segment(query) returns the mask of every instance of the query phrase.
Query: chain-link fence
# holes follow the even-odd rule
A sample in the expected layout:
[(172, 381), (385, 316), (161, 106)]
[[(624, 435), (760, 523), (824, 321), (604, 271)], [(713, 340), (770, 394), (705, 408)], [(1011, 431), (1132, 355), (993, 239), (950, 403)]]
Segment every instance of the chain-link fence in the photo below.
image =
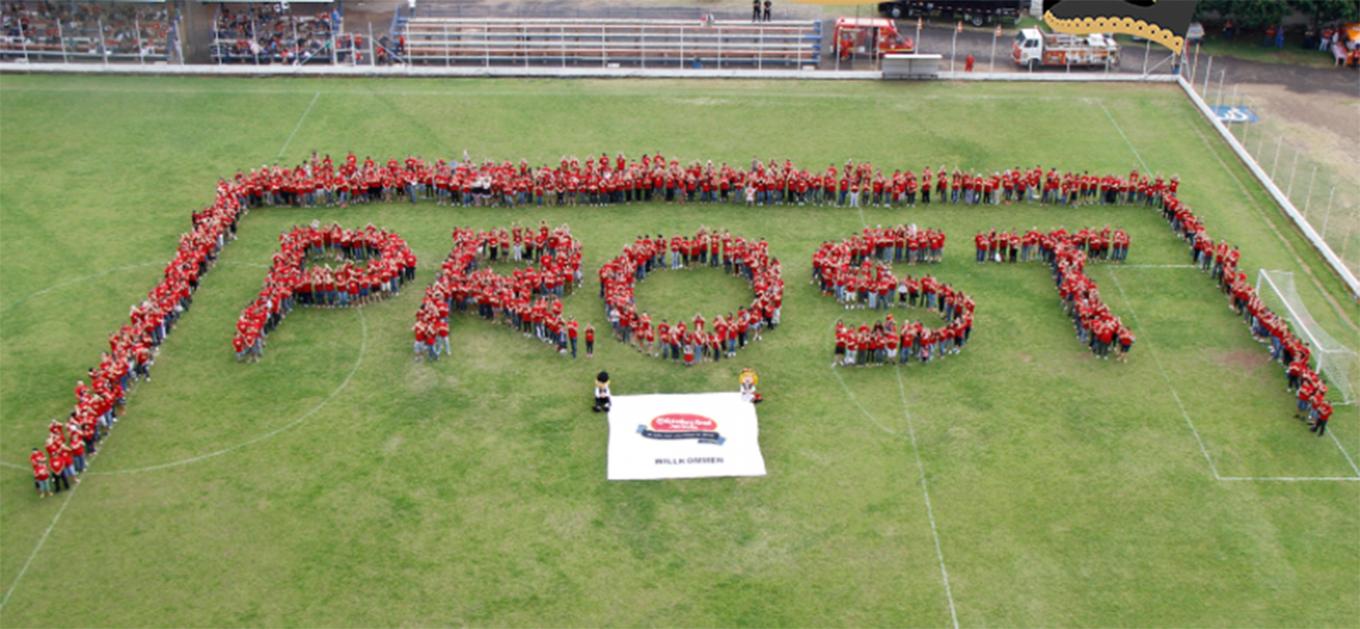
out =
[[(1249, 153), (1352, 272), (1360, 274), (1360, 180), (1354, 142), (1360, 139), (1318, 132), (1317, 120), (1308, 125), (1298, 118), (1302, 112), (1286, 111), (1287, 105), (1274, 103), (1265, 98), (1248, 95), (1244, 86), (1235, 83), (1227, 70), (1214, 70), (1212, 61), (1200, 60), (1204, 65), (1188, 78), (1195, 89)], [(1341, 126), (1349, 125), (1353, 134), (1356, 130), (1353, 111), (1331, 111)], [(1320, 114), (1315, 109), (1310, 115)]]

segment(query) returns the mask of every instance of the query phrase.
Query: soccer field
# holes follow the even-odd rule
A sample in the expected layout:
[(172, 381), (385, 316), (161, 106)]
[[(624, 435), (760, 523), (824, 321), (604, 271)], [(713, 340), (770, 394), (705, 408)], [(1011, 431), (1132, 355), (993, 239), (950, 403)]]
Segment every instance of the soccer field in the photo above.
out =
[[(1243, 268), (1295, 270), (1304, 303), (1333, 336), (1355, 345), (1360, 308), (1178, 90), (1170, 86), (688, 81), (207, 80), (176, 78), (77, 78), (0, 75), (0, 624), (7, 626), (471, 625), (864, 626), (1354, 626), (1360, 615), (1360, 435), (1355, 406), (1339, 406), (1328, 438), (1319, 439), (1295, 419), (1282, 374), (1156, 210), (1140, 207), (748, 208), (656, 205), (597, 208), (462, 209), (423, 204), (252, 211), (203, 285), (78, 489), (39, 500), (25, 461), (51, 419), (69, 412), (72, 388), (160, 273), (219, 178), (269, 163), (294, 164), (310, 154), (479, 158), (554, 164), (561, 156), (659, 152), (681, 160), (789, 159), (810, 169), (865, 159), (886, 170), (950, 164), (989, 172), (1014, 166), (1180, 175), (1181, 194), (1215, 235), (1242, 247)], [(687, 368), (647, 357), (609, 338), (594, 273), (640, 233), (693, 233), (701, 224), (768, 241), (787, 282), (782, 325), (729, 361)], [(451, 318), (453, 358), (430, 364), (411, 360), (411, 323), (455, 228), (539, 223), (568, 224), (584, 246), (584, 285), (564, 300), (567, 313), (602, 330), (595, 358), (569, 360), (507, 328), (462, 315)], [(844, 239), (867, 225), (909, 223), (946, 232), (945, 262), (925, 269), (978, 301), (972, 340), (957, 357), (899, 368), (830, 369), (834, 321), (871, 321), (870, 313), (844, 310), (810, 284), (811, 256), (822, 241)], [(761, 444), (769, 474), (765, 478), (610, 483), (605, 480), (606, 423), (587, 406), (593, 373), (608, 368), (615, 393), (732, 391), (743, 366), (761, 371)], [(239, 311), (257, 294), (282, 230), (314, 220), (397, 230), (420, 258), (416, 279), (397, 298), (355, 309), (293, 311), (258, 364), (237, 364), (229, 347)], [(1045, 265), (976, 265), (971, 236), (985, 229), (1124, 227), (1133, 239), (1128, 263), (1089, 265), (1105, 301), (1139, 336), (1128, 363), (1098, 360), (1075, 339)], [(660, 319), (724, 312), (750, 301), (747, 285), (713, 270), (657, 273), (637, 285), (638, 305)]]

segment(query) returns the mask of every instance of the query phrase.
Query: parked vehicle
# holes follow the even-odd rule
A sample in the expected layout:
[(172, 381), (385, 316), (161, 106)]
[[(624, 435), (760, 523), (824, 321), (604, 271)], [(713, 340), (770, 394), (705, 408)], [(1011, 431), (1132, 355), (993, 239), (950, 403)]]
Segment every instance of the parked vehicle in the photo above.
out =
[(1081, 36), (1059, 33), (1047, 33), (1035, 28), (1026, 28), (1019, 31), (1013, 44), (1012, 57), (1016, 64), (1033, 70), (1041, 66), (1074, 67), (1107, 66), (1117, 66), (1119, 59), (1119, 45), (1112, 35), (1096, 34)]
[(849, 59), (856, 55), (879, 58), (883, 55), (893, 53), (910, 53), (914, 51), (914, 43), (911, 38), (904, 37), (899, 33), (893, 20), (881, 18), (865, 18), (841, 17), (836, 20), (834, 34), (836, 45), (836, 54), (842, 59)]

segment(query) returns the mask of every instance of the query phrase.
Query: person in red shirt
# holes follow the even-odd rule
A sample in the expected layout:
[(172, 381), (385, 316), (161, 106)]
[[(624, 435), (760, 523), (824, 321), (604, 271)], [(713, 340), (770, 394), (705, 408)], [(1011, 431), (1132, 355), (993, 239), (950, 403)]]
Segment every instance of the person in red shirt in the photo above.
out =
[(42, 451), (35, 447), (29, 457), (34, 476), (35, 488), (40, 498), (44, 498), (53, 494), (52, 489), (51, 474), (48, 468), (46, 459)]
[(1302, 419), (1308, 416), (1310, 412), (1310, 401), (1316, 389), (1315, 383), (1306, 378), (1299, 388), (1297, 394), (1297, 406), (1296, 417)]
[(84, 472), (86, 466), (85, 453), (85, 444), (81, 435), (73, 430), (65, 449), (70, 458), (72, 465), (74, 474), (78, 475)]
[(593, 358), (593, 353), (595, 341), (595, 330), (592, 324), (588, 324), (584, 332), (585, 340), (586, 358)]
[(1314, 432), (1320, 437), (1324, 435), (1327, 424), (1332, 414), (1333, 410), (1332, 405), (1324, 399), (1322, 399), (1313, 404), (1312, 416), (1313, 422), (1309, 430)]
[(1134, 334), (1126, 327), (1121, 326), (1118, 332), (1118, 339), (1120, 346), (1120, 350), (1117, 359), (1121, 362), (1125, 362), (1135, 340)]
[(72, 477), (71, 472), (67, 463), (67, 454), (58, 442), (54, 442), (55, 448), (49, 447), (49, 464), (51, 468), (53, 484), (53, 493), (58, 493), (64, 489), (68, 490), (72, 489), (70, 481)]

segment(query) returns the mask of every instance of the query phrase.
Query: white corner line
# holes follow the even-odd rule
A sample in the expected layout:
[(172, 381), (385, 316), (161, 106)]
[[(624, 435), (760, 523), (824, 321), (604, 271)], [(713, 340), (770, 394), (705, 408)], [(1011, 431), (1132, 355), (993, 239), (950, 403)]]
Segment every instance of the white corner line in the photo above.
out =
[(914, 423), (910, 414), (901, 375), (901, 369), (894, 368), (898, 386), (904, 416), (907, 422), (908, 432), (919, 474), (927, 514), (933, 538), (942, 581), (948, 604), (952, 624), (954, 629), (959, 629), (959, 622), (942, 548), (940, 537), (928, 489), (928, 481), (924, 468), (914, 430)]

